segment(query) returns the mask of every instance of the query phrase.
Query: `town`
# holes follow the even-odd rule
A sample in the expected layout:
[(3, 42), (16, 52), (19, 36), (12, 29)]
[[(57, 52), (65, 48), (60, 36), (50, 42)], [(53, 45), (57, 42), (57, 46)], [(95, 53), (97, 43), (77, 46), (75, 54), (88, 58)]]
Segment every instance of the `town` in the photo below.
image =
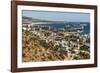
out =
[[(24, 23), (22, 29), (23, 27), (23, 47), (24, 49), (23, 54), (27, 59), (22, 60), (25, 61), (47, 61), (64, 60), (72, 60), (89, 59), (90, 57), (90, 38), (89, 34), (80, 34), (83, 32), (85, 24), (84, 25), (80, 24), (79, 26), (74, 27), (70, 27), (70, 25), (68, 25), (64, 28), (58, 28), (60, 29), (53, 28), (50, 26), (44, 26), (41, 24), (45, 24), (49, 25), (46, 23), (51, 23), (49, 22), (35, 22), (33, 23)], [(37, 55), (36, 54), (35, 52), (33, 55), (33, 50), (35, 50), (30, 46), (33, 46), (33, 45), (38, 45), (35, 47), (35, 46), (33, 47), (35, 48), (37, 47), (37, 49), (42, 49), (42, 48), (46, 50), (44, 53), (46, 54), (47, 51), (48, 53), (48, 49), (50, 53), (50, 49), (51, 50), (55, 52), (52, 52), (51, 51), (52, 56), (56, 56), (54, 58), (48, 58), (47, 60), (46, 56), (42, 59), (42, 55), (43, 57), (44, 55), (39, 54), (40, 53), (43, 51), (37, 53), (40, 55), (38, 55), (38, 56), (34, 58), (32, 57)], [(30, 49), (26, 50), (25, 49), (26, 47), (31, 47), (31, 52)], [(28, 53), (26, 52), (29, 52), (29, 56), (25, 55)], [(29, 41), (28, 42), (26, 45), (25, 41)], [(56, 55), (57, 56), (53, 55), (53, 54), (55, 53)], [(31, 41), (28, 40), (31, 39)], [(26, 57), (31, 57), (29, 58)], [(31, 42), (32, 40), (32, 44)], [(36, 42), (37, 40), (37, 44)], [(59, 56), (61, 57), (58, 57)]]

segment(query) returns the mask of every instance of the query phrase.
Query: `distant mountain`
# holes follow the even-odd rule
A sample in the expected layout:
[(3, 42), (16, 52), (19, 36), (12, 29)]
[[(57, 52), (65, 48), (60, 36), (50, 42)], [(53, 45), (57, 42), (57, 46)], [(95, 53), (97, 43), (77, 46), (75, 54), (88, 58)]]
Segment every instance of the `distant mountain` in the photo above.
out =
[(38, 19), (34, 19), (30, 17), (23, 16), (22, 19), (23, 21), (21, 22), (26, 23), (39, 22), (51, 22), (53, 21), (42, 20)]
[(27, 24), (32, 23), (32, 18), (30, 17), (22, 17), (22, 22), (23, 24)]

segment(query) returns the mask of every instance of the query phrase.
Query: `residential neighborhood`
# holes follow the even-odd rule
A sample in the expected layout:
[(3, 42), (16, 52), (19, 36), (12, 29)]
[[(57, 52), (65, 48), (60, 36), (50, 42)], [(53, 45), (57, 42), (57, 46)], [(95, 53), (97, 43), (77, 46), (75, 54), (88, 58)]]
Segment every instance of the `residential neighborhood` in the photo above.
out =
[[(45, 26), (51, 24), (51, 23), (55, 23), (56, 22), (42, 21), (35, 21), (33, 22), (27, 21), (27, 23), (24, 22), (23, 25), (23, 54), (24, 58), (23, 59), (24, 62), (33, 61), (48, 61), (65, 60), (72, 60), (89, 59), (90, 57), (90, 38), (89, 34), (82, 34), (83, 31), (84, 33), (84, 27), (87, 25), (83, 24), (85, 25), (80, 24), (79, 26), (72, 27), (71, 28), (69, 24), (66, 25), (69, 27), (62, 28), (58, 28), (58, 29), (51, 26)], [(42, 24), (46, 24), (47, 25), (42, 25)]]

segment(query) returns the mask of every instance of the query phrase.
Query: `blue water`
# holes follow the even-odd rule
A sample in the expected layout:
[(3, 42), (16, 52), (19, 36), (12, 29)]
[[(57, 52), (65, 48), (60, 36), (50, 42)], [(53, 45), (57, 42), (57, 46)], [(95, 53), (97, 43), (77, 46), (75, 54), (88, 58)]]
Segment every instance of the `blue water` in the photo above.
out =
[(82, 24), (86, 24), (86, 26), (84, 26), (84, 28), (83, 33), (86, 34), (90, 33), (90, 23), (86, 22), (52, 22), (54, 23), (44, 24), (39, 24), (37, 25), (44, 26), (49, 27), (49, 26), (53, 28), (59, 29), (60, 28), (66, 28), (66, 26), (67, 26), (70, 25), (68, 26), (75, 28), (73, 27), (77, 27), (81, 24), (82, 26)]

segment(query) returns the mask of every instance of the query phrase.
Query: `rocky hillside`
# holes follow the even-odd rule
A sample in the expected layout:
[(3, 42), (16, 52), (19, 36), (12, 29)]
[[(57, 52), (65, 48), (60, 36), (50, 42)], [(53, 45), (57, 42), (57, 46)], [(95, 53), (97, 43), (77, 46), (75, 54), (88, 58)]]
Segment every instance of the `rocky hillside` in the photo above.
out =
[(47, 48), (46, 48), (42, 45), (46, 43), (43, 43), (43, 41), (40, 41), (38, 37), (32, 34), (31, 32), (27, 31), (23, 31), (23, 56), (22, 54), (23, 58), (23, 62), (37, 61), (35, 62), (40, 61), (50, 61), (63, 60), (68, 59), (67, 54), (67, 52), (61, 52), (57, 51), (54, 49), (49, 47)]

